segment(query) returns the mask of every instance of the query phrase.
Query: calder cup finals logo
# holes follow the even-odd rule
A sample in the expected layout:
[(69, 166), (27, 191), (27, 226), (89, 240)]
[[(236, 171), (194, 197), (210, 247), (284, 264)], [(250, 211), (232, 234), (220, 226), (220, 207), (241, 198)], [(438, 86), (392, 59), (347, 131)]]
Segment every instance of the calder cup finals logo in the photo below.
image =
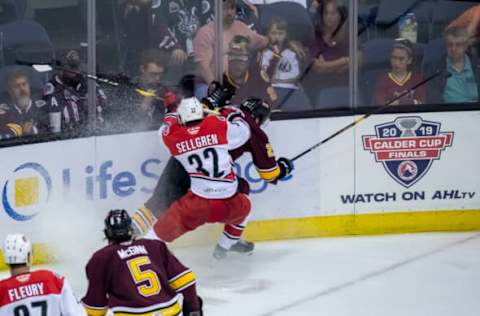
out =
[(441, 152), (447, 147), (452, 145), (454, 132), (441, 132), (441, 124), (437, 122), (427, 121), (417, 116), (409, 116), (407, 117), (400, 117), (391, 122), (375, 126), (376, 135), (366, 135), (362, 137), (364, 149), (369, 151), (374, 154), (377, 162), (381, 162), (388, 173), (393, 179), (403, 186), (407, 188), (419, 181), (427, 172), (431, 166), (434, 160), (440, 159)]

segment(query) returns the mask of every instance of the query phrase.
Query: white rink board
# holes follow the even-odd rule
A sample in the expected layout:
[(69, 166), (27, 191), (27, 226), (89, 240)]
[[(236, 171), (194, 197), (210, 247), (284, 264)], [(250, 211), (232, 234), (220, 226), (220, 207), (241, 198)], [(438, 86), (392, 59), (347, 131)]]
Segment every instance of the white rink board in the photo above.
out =
[[(259, 179), (247, 156), (240, 160), (240, 174), (247, 177), (251, 184), (253, 205), (252, 220), (259, 220), (333, 215), (428, 210), (447, 210), (480, 209), (480, 166), (477, 161), (480, 154), (480, 111), (391, 115), (375, 115), (298, 160), (292, 178), (277, 185), (267, 185)], [(0, 205), (0, 231), (4, 234), (16, 231), (25, 231), (34, 241), (44, 241), (41, 222), (54, 222), (59, 215), (82, 219), (81, 225), (93, 231), (101, 228), (101, 220), (108, 209), (121, 207), (132, 211), (143, 204), (154, 187), (168, 156), (160, 144), (156, 131), (131, 134), (88, 138), (0, 149), (0, 194), (7, 188), (6, 199), (2, 197)], [(380, 162), (375, 161), (375, 154), (363, 148), (362, 136), (375, 135), (375, 126), (389, 123), (409, 116), (416, 116), (423, 120), (440, 124), (440, 133), (454, 132), (451, 146), (440, 149), (440, 159), (433, 161), (420, 179), (408, 188), (397, 181)], [(277, 156), (292, 157), (353, 121), (355, 117), (342, 117), (281, 121), (272, 122), (266, 127)], [(15, 181), (35, 178), (37, 199), (29, 202), (30, 206), (16, 206)], [(20, 221), (7, 214), (6, 202), (18, 216), (36, 215), (33, 219)], [(444, 191), (452, 192), (441, 198), (432, 199), (437, 191), (444, 196)], [(40, 171), (25, 163), (33, 163), (45, 171)], [(386, 195), (390, 196), (389, 201), (380, 201)], [(48, 200), (48, 182), (52, 183)], [(17, 192), (21, 187), (21, 181), (17, 181)], [(352, 199), (350, 203), (345, 200), (347, 196)], [(21, 166), (26, 167), (14, 173)], [(369, 195), (373, 201), (367, 202)], [(407, 200), (415, 196), (417, 200)]]

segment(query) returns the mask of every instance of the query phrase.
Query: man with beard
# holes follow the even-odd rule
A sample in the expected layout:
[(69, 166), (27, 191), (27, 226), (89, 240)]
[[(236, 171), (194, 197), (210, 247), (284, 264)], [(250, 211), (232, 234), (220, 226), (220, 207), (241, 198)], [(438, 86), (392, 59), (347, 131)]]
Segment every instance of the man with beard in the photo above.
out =
[[(141, 63), (139, 67), (139, 75), (130, 81), (125, 82), (131, 89), (118, 89), (117, 87), (107, 90), (110, 102), (109, 110), (105, 115), (106, 120), (114, 130), (124, 132), (153, 129), (159, 127), (165, 112), (164, 102), (162, 98), (168, 90), (160, 83), (163, 78), (168, 60), (165, 53), (157, 49), (145, 50), (141, 55)], [(143, 96), (136, 92), (133, 88), (139, 88), (149, 92), (153, 92), (156, 96)]]
[[(50, 112), (61, 112), (61, 130), (72, 130), (81, 131), (81, 127), (87, 123), (88, 110), (87, 97), (87, 84), (86, 79), (80, 74), (80, 58), (79, 53), (75, 50), (70, 50), (64, 57), (62, 68), (59, 73), (54, 76), (45, 87), (44, 92), (44, 98), (47, 103)], [(104, 120), (102, 115), (105, 105), (106, 97), (101, 88), (97, 87), (97, 107), (96, 111), (98, 124), (103, 126)]]
[(35, 135), (47, 132), (48, 128), (48, 114), (46, 104), (46, 102), (42, 100), (32, 100), (29, 80), (27, 75), (20, 70), (14, 70), (8, 75), (7, 82), (8, 91), (10, 98), (10, 105), (3, 105), (3, 108), (7, 108), (10, 121), (22, 127), (22, 136)]

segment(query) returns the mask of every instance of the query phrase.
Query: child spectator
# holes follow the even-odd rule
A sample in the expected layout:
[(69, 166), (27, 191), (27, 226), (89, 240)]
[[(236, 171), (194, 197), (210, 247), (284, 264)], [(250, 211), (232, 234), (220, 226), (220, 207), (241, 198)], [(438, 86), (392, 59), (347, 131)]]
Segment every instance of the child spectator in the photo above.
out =
[(298, 80), (301, 73), (302, 67), (304, 60), (296, 53), (298, 46), (292, 46), (287, 36), (288, 32), (288, 26), (286, 20), (274, 16), (270, 22), (267, 35), (269, 42), (269, 46), (261, 52), (261, 72), (268, 77), (278, 96), (278, 108), (287, 111), (298, 111), (311, 109), (311, 104)]
[[(391, 70), (378, 78), (375, 89), (375, 105), (382, 105), (397, 97), (409, 89), (423, 80), (420, 74), (414, 73), (411, 70), (414, 60), (413, 59), (413, 47), (410, 41), (406, 39), (398, 39), (395, 43), (392, 48), (390, 60), (391, 64)], [(426, 92), (424, 86), (422, 86), (417, 89), (397, 100), (392, 103), (393, 105), (422, 104), (426, 102)]]

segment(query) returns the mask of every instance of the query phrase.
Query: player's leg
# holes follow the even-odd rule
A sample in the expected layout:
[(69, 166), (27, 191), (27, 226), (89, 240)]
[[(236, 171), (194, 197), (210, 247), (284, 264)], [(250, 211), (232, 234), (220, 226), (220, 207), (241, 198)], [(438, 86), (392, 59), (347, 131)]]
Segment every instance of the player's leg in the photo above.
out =
[(156, 235), (162, 240), (167, 242), (171, 242), (187, 232), (191, 231), (208, 222), (210, 211), (208, 200), (202, 198), (195, 195), (191, 192), (189, 192), (170, 206), (163, 215), (157, 220), (153, 226), (153, 229)]
[(165, 167), (152, 195), (147, 202), (132, 215), (135, 236), (140, 236), (144, 235), (160, 216), (169, 208), (171, 204), (185, 195), (190, 187), (190, 178), (180, 163), (175, 159), (172, 156)]
[(226, 219), (222, 222), (226, 223), (223, 233), (218, 242), (213, 254), (216, 259), (222, 259), (226, 257), (228, 251), (231, 251), (245, 253), (251, 253), (254, 248), (254, 244), (241, 238), (244, 230), (248, 222), (251, 208), (251, 203), (247, 195), (238, 192), (235, 196), (225, 202), (226, 214)]

